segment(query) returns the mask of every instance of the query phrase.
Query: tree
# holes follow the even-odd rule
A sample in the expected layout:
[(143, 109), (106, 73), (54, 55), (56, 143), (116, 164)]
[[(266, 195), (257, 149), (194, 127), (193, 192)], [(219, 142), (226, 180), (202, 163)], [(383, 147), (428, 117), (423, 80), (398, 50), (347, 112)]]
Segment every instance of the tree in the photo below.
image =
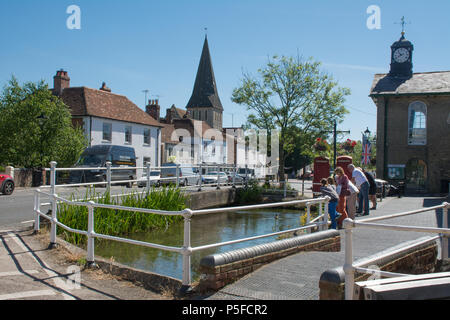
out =
[(241, 85), (233, 90), (232, 101), (246, 106), (248, 110), (253, 111), (248, 118), (249, 125), (260, 129), (266, 129), (269, 134), (275, 130), (279, 131), (279, 173), (282, 180), (284, 180), (284, 168), (286, 156), (293, 152), (296, 147), (304, 156), (311, 156), (311, 147), (314, 143), (316, 138), (325, 135), (321, 132), (332, 130), (334, 119), (339, 120), (347, 111), (343, 105), (346, 96), (350, 94), (350, 90), (346, 88), (340, 88), (331, 76), (320, 70), (320, 63), (309, 59), (305, 61), (300, 57), (280, 57), (274, 56), (263, 69), (258, 70), (259, 77), (255, 77), (248, 73), (244, 73)]
[(59, 98), (53, 95), (46, 84), (42, 81), (35, 83), (29, 82), (20, 87), (16, 78), (12, 77), (0, 96), (0, 144), (0, 164), (9, 165), (18, 167), (33, 168), (48, 167), (50, 161), (57, 161), (60, 166), (72, 166), (88, 143), (81, 128), (73, 128), (70, 110)]

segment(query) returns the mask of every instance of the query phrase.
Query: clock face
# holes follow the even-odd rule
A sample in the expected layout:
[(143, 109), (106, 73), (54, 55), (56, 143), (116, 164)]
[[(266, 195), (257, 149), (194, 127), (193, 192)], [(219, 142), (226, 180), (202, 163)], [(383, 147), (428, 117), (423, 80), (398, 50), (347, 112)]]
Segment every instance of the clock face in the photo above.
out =
[(406, 62), (409, 58), (410, 55), (408, 50), (404, 48), (400, 48), (396, 50), (395, 49), (393, 56), (395, 62), (402, 63)]

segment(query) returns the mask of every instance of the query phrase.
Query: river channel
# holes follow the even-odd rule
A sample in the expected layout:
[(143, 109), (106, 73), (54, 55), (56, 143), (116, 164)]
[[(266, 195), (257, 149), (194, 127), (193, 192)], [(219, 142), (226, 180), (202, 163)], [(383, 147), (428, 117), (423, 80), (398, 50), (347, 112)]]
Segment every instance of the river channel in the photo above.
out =
[[(191, 226), (191, 243), (192, 247), (245, 238), (280, 231), (287, 230), (301, 226), (301, 215), (305, 213), (304, 209), (268, 209), (266, 210), (242, 211), (237, 212), (212, 214), (192, 217)], [(96, 242), (95, 254), (108, 259), (112, 258), (117, 262), (135, 268), (182, 280), (182, 254), (111, 241)], [(155, 231), (133, 235), (129, 238), (143, 241), (165, 245), (179, 247), (183, 246), (184, 223), (180, 222), (170, 226), (167, 230)], [(271, 237), (195, 252), (192, 257), (192, 276), (194, 280), (199, 278), (198, 268), (201, 258), (208, 255), (275, 241), (278, 237)]]

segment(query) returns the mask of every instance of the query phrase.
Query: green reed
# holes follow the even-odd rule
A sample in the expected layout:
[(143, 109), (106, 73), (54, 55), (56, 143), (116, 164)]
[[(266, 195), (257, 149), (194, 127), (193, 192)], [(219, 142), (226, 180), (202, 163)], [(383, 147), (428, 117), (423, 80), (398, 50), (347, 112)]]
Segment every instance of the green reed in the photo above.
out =
[[(120, 236), (129, 235), (134, 233), (165, 229), (175, 222), (182, 221), (182, 216), (168, 216), (153, 214), (127, 211), (115, 209), (94, 208), (94, 231), (98, 233), (114, 236)], [(165, 187), (161, 189), (151, 189), (148, 193), (139, 194), (135, 192), (118, 197), (110, 196), (109, 193), (100, 194), (91, 189), (86, 191), (83, 202), (93, 201), (99, 204), (107, 204), (128, 207), (172, 211), (180, 211), (186, 208), (186, 196), (181, 190), (173, 187)], [(62, 203), (58, 205), (58, 220), (69, 227), (75, 229), (87, 231), (88, 226), (88, 209), (84, 206), (76, 206)], [(67, 241), (77, 245), (84, 245), (87, 241), (87, 237), (58, 228), (58, 233)], [(71, 200), (75, 200), (72, 195)]]

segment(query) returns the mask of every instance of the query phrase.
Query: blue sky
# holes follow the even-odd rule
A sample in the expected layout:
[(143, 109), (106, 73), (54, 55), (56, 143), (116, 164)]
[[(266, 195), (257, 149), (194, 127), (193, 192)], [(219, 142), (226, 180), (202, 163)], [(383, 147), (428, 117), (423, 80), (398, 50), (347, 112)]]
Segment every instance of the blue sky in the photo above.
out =
[[(239, 125), (244, 123), (248, 114), (244, 107), (231, 103), (231, 91), (239, 85), (243, 70), (254, 73), (267, 62), (267, 56), (278, 55), (312, 57), (322, 63), (322, 69), (333, 75), (340, 85), (351, 89), (352, 95), (347, 97), (346, 106), (350, 112), (338, 129), (351, 131), (350, 135), (341, 138), (361, 139), (361, 132), (368, 127), (372, 132), (376, 132), (376, 107), (368, 96), (374, 74), (389, 72), (390, 45), (400, 37), (401, 27), (399, 23), (402, 16), (406, 16), (406, 36), (415, 46), (414, 57), (414, 72), (449, 70), (450, 0), (419, 1), (343, 0), (338, 1), (288, 0), (269, 1), (263, 0), (168, 0), (164, 1), (124, 0), (0, 0), (0, 87), (4, 86), (13, 74), (22, 82), (44, 80), (52, 87), (54, 73), (62, 68), (69, 72), (72, 86), (85, 86), (99, 89), (103, 81), (116, 93), (124, 95), (143, 109), (145, 97), (143, 90), (149, 89), (148, 99), (159, 98), (163, 112), (173, 104), (181, 108), (185, 107), (191, 95), (203, 44), (206, 26), (219, 94), (224, 108), (224, 126)], [(81, 30), (69, 30), (65, 24), (70, 15), (65, 12), (71, 4), (81, 8)], [(378, 5), (381, 11), (381, 29), (368, 30), (366, 22), (370, 15), (366, 12), (369, 5)]]

